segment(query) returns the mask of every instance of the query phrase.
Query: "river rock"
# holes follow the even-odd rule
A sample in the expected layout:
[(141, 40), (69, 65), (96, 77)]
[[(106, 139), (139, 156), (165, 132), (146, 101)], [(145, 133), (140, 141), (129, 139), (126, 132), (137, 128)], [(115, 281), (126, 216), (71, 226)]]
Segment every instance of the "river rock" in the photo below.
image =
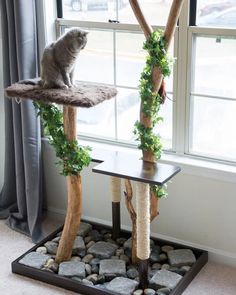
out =
[(92, 265), (91, 267), (92, 273), (97, 273), (98, 275), (99, 271), (99, 266), (97, 265)]
[(167, 253), (170, 265), (180, 267), (180, 266), (189, 265), (189, 266), (193, 265), (196, 261), (195, 255), (193, 254), (192, 250), (188, 249), (179, 249), (175, 250), (172, 250)]
[(101, 240), (102, 240), (102, 235), (96, 230), (92, 230), (88, 233), (88, 237), (89, 235), (91, 237), (93, 241), (97, 242)]
[(91, 247), (91, 246), (95, 244), (95, 242), (91, 240), (91, 241), (87, 243), (86, 247), (87, 249)]
[(91, 275), (92, 273), (92, 268), (90, 264), (85, 264), (85, 268), (86, 272), (87, 275)]
[(46, 254), (47, 252), (47, 248), (44, 246), (40, 246), (42, 247), (38, 247), (36, 250), (37, 253)]
[(151, 263), (161, 262), (160, 261), (160, 254), (159, 253), (155, 251), (151, 251), (150, 258), (149, 258)]
[(57, 252), (58, 247), (58, 243), (50, 241), (46, 242), (44, 245), (46, 248), (48, 253), (51, 254), (56, 254)]
[(85, 270), (85, 263), (81, 262), (69, 261), (64, 262), (60, 263), (59, 268), (58, 275), (69, 277), (74, 277), (85, 278), (86, 275)]
[(83, 279), (82, 282), (83, 283), (88, 286), (93, 286), (93, 282), (86, 279)]
[(155, 295), (156, 291), (154, 289), (148, 288), (146, 289), (144, 289), (144, 294), (147, 295)]
[(100, 259), (98, 258), (93, 258), (90, 262), (91, 265), (99, 265), (100, 263)]
[(99, 273), (100, 275), (113, 274), (121, 276), (125, 276), (126, 274), (126, 266), (124, 261), (123, 260), (105, 259), (103, 260), (101, 260), (100, 263)]
[(41, 269), (46, 263), (50, 258), (49, 256), (41, 253), (33, 252), (31, 252), (27, 254), (20, 260), (19, 259), (19, 263), (23, 264), (27, 266), (33, 267), (39, 269)]
[(129, 238), (129, 239), (125, 241), (123, 245), (124, 249), (131, 249), (132, 247), (132, 238)]
[(128, 239), (121, 237), (116, 240), (116, 241), (119, 245), (123, 246), (123, 245), (126, 241)]
[(74, 261), (79, 262), (81, 261), (81, 258), (78, 256), (72, 256), (70, 260), (70, 261)]
[(133, 294), (134, 295), (143, 295), (143, 290), (142, 289), (138, 289), (134, 291)]
[(53, 242), (59, 243), (60, 239), (60, 237), (54, 237), (56, 238), (52, 239), (52, 243)]
[(178, 283), (182, 278), (182, 276), (180, 275), (167, 270), (165, 270), (163, 269), (156, 272), (156, 273), (151, 279), (149, 283), (149, 287), (155, 289), (157, 289), (163, 287), (167, 287), (171, 289), (174, 289)]
[(114, 244), (107, 242), (102, 241), (98, 242), (93, 245), (88, 249), (87, 253), (91, 254), (98, 258), (103, 258), (101, 259), (109, 258), (114, 255), (116, 250), (117, 250), (118, 246)]
[[(120, 255), (120, 260), (122, 260), (127, 264), (131, 263), (130, 262), (130, 260), (128, 256), (124, 254)], [(117, 256), (116, 257), (119, 259)]]
[(161, 247), (162, 252), (168, 253), (169, 251), (174, 250), (174, 247), (169, 245), (165, 245)]
[(139, 273), (137, 269), (133, 268), (131, 268), (126, 272), (128, 273), (126, 273), (128, 278), (132, 279), (136, 279), (134, 278), (138, 277)]
[(84, 241), (82, 237), (80, 236), (76, 236), (73, 246), (73, 250), (72, 251), (73, 255), (77, 254), (78, 255), (83, 256), (85, 255), (86, 249)]
[(77, 235), (80, 236), (85, 237), (92, 229), (92, 225), (88, 223), (82, 222), (80, 222), (79, 232), (78, 230)]
[(138, 286), (138, 282), (131, 280), (127, 278), (119, 277), (117, 277), (107, 284), (106, 288), (110, 291), (115, 292), (121, 295), (131, 295), (135, 290)]
[(98, 275), (97, 280), (97, 284), (101, 284), (105, 283), (105, 276), (103, 275)]
[(92, 254), (87, 254), (87, 255), (83, 257), (82, 262), (86, 263), (90, 263), (90, 261), (94, 258)]
[(159, 263), (154, 263), (152, 266), (153, 271), (154, 270), (158, 270), (162, 268), (162, 265)]
[(92, 274), (86, 277), (87, 280), (93, 282), (91, 283), (96, 284), (98, 279), (98, 275), (96, 274)]

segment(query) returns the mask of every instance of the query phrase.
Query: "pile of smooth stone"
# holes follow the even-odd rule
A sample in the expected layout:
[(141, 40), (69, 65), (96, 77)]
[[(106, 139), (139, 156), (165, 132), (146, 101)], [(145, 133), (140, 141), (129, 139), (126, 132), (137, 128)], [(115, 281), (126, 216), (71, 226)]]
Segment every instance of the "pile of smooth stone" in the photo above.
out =
[(87, 285), (111, 291), (115, 294), (128, 295), (150, 295), (154, 294), (159, 295), (168, 295), (175, 287), (196, 261), (194, 253), (189, 249), (175, 249), (170, 245), (160, 246), (150, 239), (151, 251), (149, 262), (149, 284), (148, 288), (144, 290), (138, 289), (139, 283), (139, 275), (137, 266), (131, 264), (131, 238), (127, 239), (122, 237), (114, 241), (110, 230), (104, 229), (100, 230), (94, 229), (90, 223), (81, 222), (80, 229), (76, 237), (73, 248), (73, 252), (71, 260), (57, 264), (54, 259), (55, 259), (61, 232), (53, 239), (47, 242), (42, 246), (37, 248), (35, 252), (31, 252), (26, 255), (18, 262), (25, 265), (57, 274), (77, 281)]

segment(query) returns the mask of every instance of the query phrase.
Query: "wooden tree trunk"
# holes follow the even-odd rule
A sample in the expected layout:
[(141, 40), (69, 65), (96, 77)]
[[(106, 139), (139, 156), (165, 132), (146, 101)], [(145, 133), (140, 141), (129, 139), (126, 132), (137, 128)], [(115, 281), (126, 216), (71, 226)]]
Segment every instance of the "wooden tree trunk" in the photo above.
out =
[[(76, 175), (67, 176), (68, 205), (66, 217), (64, 226), (62, 234), (56, 256), (56, 262), (59, 263), (70, 259), (72, 254), (73, 245), (79, 228), (81, 216), (82, 208), (82, 195), (81, 178), (80, 174)], [(76, 140), (76, 108), (68, 106), (64, 106), (63, 110), (64, 128), (65, 133), (69, 141)]]
[(137, 250), (137, 222), (136, 224), (137, 216), (135, 210), (132, 203), (133, 194), (132, 187), (131, 183), (129, 179), (125, 179), (125, 185), (126, 191), (124, 192), (125, 196), (126, 206), (130, 216), (132, 223), (132, 238), (131, 236), (132, 242), (131, 247), (132, 254), (131, 258), (132, 260), (132, 264), (136, 264), (138, 263)]
[[(145, 209), (146, 215), (143, 214), (142, 210), (137, 210), (137, 242), (138, 258), (140, 258), (139, 268), (140, 278), (140, 287), (145, 289), (148, 285), (148, 269), (147, 256), (150, 250), (150, 246), (148, 242), (143, 243), (144, 238), (149, 240), (149, 237), (147, 235), (150, 229), (150, 224), (146, 221), (154, 218), (154, 216), (158, 215), (158, 203), (153, 200), (153, 197), (147, 189), (147, 185), (141, 183), (138, 187), (140, 196), (137, 195), (137, 208), (141, 209), (141, 205)], [(167, 23), (166, 28), (164, 34), (167, 49), (169, 48), (170, 42), (173, 36), (182, 6), (184, 0), (173, 0)], [(144, 34), (147, 40), (153, 31), (151, 27), (147, 22), (143, 14), (139, 4), (138, 0), (129, 0), (130, 4)], [(162, 72), (158, 67), (154, 65), (152, 71), (152, 91), (156, 93), (159, 91), (163, 78)], [(140, 123), (147, 127), (152, 128), (152, 120), (144, 114), (143, 110), (143, 106), (141, 102), (140, 111)], [(143, 160), (154, 163), (156, 162), (156, 158), (154, 154), (150, 150), (144, 151), (143, 149)], [(151, 212), (151, 218), (150, 216), (150, 198), (155, 208)], [(149, 212), (146, 212), (146, 208), (149, 208)], [(143, 195), (141, 198), (141, 192)], [(142, 254), (143, 251), (145, 255)]]

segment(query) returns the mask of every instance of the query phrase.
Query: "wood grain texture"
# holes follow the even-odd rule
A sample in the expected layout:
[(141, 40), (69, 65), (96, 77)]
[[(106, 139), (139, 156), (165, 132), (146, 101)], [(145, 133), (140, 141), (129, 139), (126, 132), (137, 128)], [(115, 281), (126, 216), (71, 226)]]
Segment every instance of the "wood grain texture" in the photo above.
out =
[(124, 192), (125, 196), (125, 200), (126, 206), (132, 222), (132, 249), (131, 247), (132, 254), (131, 258), (132, 260), (132, 264), (137, 264), (138, 260), (139, 262), (137, 255), (137, 215), (132, 202), (133, 196), (133, 192), (131, 182), (129, 179), (125, 179), (125, 189), (126, 191)]
[[(67, 185), (68, 203), (66, 217), (64, 226), (62, 234), (56, 256), (56, 262), (59, 263), (63, 261), (69, 260), (71, 258), (73, 245), (80, 225), (80, 221), (82, 212), (82, 191), (81, 178), (80, 174), (76, 175), (67, 176)], [(65, 133), (68, 140), (71, 141), (76, 140), (76, 108), (69, 106), (64, 106), (63, 110), (64, 128)]]

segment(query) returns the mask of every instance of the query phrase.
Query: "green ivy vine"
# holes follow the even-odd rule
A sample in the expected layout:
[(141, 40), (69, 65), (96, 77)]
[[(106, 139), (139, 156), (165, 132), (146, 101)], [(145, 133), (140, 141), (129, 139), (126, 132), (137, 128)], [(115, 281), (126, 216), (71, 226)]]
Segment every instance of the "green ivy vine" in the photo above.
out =
[(64, 132), (63, 119), (62, 113), (56, 106), (52, 104), (48, 104), (41, 102), (34, 102), (34, 105), (37, 111), (37, 115), (41, 117), (43, 124), (44, 129), (46, 130), (49, 135), (49, 143), (54, 147), (58, 160), (57, 164), (59, 165), (60, 169), (60, 174), (65, 176), (72, 175), (76, 175), (81, 172), (84, 166), (88, 166), (91, 162), (91, 158), (89, 152), (92, 148), (79, 146), (76, 140), (72, 141), (68, 141)]
[[(164, 77), (169, 76), (171, 72), (171, 69), (173, 61), (168, 57), (166, 47), (166, 42), (164, 38), (162, 30), (158, 30), (151, 33), (150, 37), (145, 41), (143, 45), (143, 49), (147, 51), (148, 55), (146, 59), (146, 64), (141, 75), (139, 87), (139, 93), (141, 98), (142, 110), (145, 116), (151, 119), (151, 127), (144, 126), (141, 122), (137, 121), (135, 124), (134, 134), (137, 136), (136, 139), (139, 143), (138, 148), (147, 151), (152, 151), (156, 159), (156, 160), (160, 159), (162, 152), (162, 147), (161, 138), (159, 134), (154, 133), (154, 127), (164, 119), (158, 115), (162, 101), (163, 100), (160, 94), (152, 91), (153, 87), (152, 74), (152, 70), (154, 66), (157, 66), (161, 71)], [(151, 188), (157, 197), (162, 197), (168, 195), (164, 186), (156, 186), (152, 185)]]

